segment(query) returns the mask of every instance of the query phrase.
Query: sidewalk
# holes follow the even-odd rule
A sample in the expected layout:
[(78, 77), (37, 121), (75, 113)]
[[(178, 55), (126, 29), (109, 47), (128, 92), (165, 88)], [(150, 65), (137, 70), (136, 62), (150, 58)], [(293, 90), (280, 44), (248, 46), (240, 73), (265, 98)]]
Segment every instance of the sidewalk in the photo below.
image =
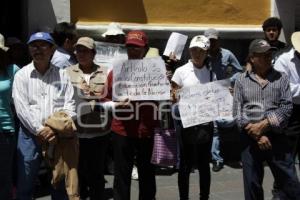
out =
[[(211, 194), (211, 200), (240, 200), (244, 199), (243, 192), (243, 188), (242, 169), (230, 167), (231, 166), (226, 165), (222, 171), (216, 173), (212, 171)], [(157, 188), (157, 200), (178, 200), (177, 173), (163, 175), (160, 173), (156, 176)], [(268, 167), (265, 167), (264, 189), (265, 193), (265, 199), (268, 200), (272, 198), (271, 191), (273, 182), (273, 178), (271, 173)], [(190, 183), (190, 199), (192, 200), (199, 199), (198, 195), (199, 191), (198, 186), (198, 172), (196, 169), (195, 172), (191, 174)], [(108, 182), (106, 184), (106, 194), (109, 200), (113, 199), (112, 196), (113, 176), (109, 175), (105, 177)], [(132, 187), (131, 200), (138, 200), (138, 181), (132, 180)], [(38, 200), (50, 200), (50, 195), (38, 198)]]

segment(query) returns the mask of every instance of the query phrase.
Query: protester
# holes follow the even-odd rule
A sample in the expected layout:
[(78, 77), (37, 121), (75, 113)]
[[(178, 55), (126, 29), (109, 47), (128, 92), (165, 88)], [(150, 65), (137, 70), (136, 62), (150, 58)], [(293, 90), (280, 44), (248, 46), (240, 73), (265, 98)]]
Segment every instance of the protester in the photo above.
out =
[[(235, 74), (241, 72), (242, 68), (239, 63), (237, 59), (231, 51), (220, 46), (219, 33), (216, 29), (210, 28), (205, 31), (204, 34), (210, 41), (209, 56), (209, 60), (212, 71), (216, 74), (217, 80), (221, 80), (229, 78)], [(224, 165), (224, 160), (221, 154), (220, 143), (220, 137), (218, 129), (220, 127), (229, 125), (231, 126), (235, 123), (227, 123), (228, 120), (233, 121), (233, 120), (229, 119), (224, 121), (223, 119), (218, 119), (220, 120), (214, 121), (214, 131), (212, 147), (211, 151), (212, 155), (212, 160), (213, 166), (212, 170), (216, 172), (220, 171)], [(228, 74), (229, 70), (231, 72)]]
[(279, 38), (281, 31), (282, 27), (282, 23), (281, 20), (276, 17), (271, 17), (269, 18), (268, 18), (263, 22), (262, 27), (264, 32), (265, 40), (269, 43), (271, 47), (275, 47), (278, 50), (280, 50), (286, 47), (286, 44), (283, 42), (279, 40)]
[[(74, 88), (75, 96), (74, 94), (77, 110), (77, 118), (76, 122), (77, 132), (79, 139), (79, 181), (81, 198), (84, 199), (89, 196), (91, 200), (97, 200), (104, 199), (104, 189), (105, 185), (104, 180), (104, 162), (107, 149), (110, 130), (111, 115), (108, 111), (104, 112), (101, 112), (102, 107), (99, 107), (98, 99), (103, 95), (107, 75), (106, 72), (106, 68), (97, 65), (93, 62), (96, 51), (94, 39), (87, 37), (80, 37), (75, 45), (75, 54), (79, 63), (67, 68), (67, 70)], [(108, 103), (106, 110), (110, 108)]]
[(287, 137), (283, 132), (287, 124), (292, 111), (292, 97), (287, 76), (273, 69), (271, 64), (272, 56), (271, 47), (266, 40), (257, 39), (252, 41), (249, 47), (249, 59), (251, 66), (251, 71), (245, 71), (235, 83), (234, 96), (233, 114), (241, 131), (241, 142), (242, 150), (241, 157), (243, 166), (244, 188), (245, 200), (251, 200), (264, 199), (264, 195), (262, 186), (264, 170), (264, 161), (268, 164), (271, 170), (275, 180), (281, 190), (279, 194), (281, 199), (299, 199), (300, 193), (300, 186), (295, 172), (293, 163), (292, 150), (289, 146)]
[[(155, 199), (156, 190), (155, 173), (155, 167), (150, 162), (152, 152), (154, 129), (158, 124), (154, 118), (155, 110), (155, 102), (143, 101), (144, 102), (136, 101), (130, 103), (129, 107), (134, 108), (132, 111), (122, 109), (126, 108), (120, 108), (115, 111), (112, 123), (114, 158), (115, 167), (114, 176), (114, 200), (130, 200), (131, 174), (135, 156), (137, 165), (139, 177), (139, 199), (147, 200), (151, 200)], [(136, 30), (138, 31), (131, 31), (127, 34), (126, 43), (127, 52), (129, 60), (136, 59), (143, 59), (148, 49), (148, 39), (146, 33)], [(108, 76), (108, 93), (110, 98), (112, 97), (113, 77), (113, 72), (112, 70)], [(142, 103), (146, 103), (150, 105), (139, 105)], [(126, 120), (122, 117), (130, 117)]]
[(125, 42), (125, 34), (122, 28), (120, 23), (113, 22), (109, 24), (107, 29), (106, 32), (103, 33), (102, 36), (103, 37), (105, 38), (105, 42), (120, 44), (124, 44)]
[(12, 189), (13, 161), (15, 149), (16, 140), (14, 118), (12, 108), (12, 86), (15, 74), (19, 69), (15, 64), (9, 64), (9, 60), (7, 52), (9, 48), (4, 45), (4, 38), (2, 34), (0, 34), (0, 95), (0, 141), (1, 145), (0, 158), (0, 199), (12, 199)]
[[(175, 120), (175, 127), (180, 143), (180, 163), (178, 177), (178, 183), (180, 199), (185, 200), (189, 199), (189, 179), (190, 173), (194, 165), (199, 170), (200, 196), (200, 200), (205, 200), (209, 199), (211, 179), (210, 166), (209, 166), (211, 155), (210, 151), (212, 142), (213, 132), (213, 123), (211, 122), (187, 128), (183, 128), (180, 120)], [(203, 35), (199, 35), (194, 37), (191, 41), (189, 48), (191, 59), (188, 63), (176, 69), (171, 81), (173, 90), (176, 96), (176, 90), (184, 87), (192, 86), (198, 84), (204, 84), (216, 80), (215, 74), (210, 69), (207, 61), (208, 51), (210, 44), (209, 39)], [(206, 140), (199, 139), (199, 135), (203, 133), (207, 135)], [(175, 111), (178, 116), (178, 109)]]
[(60, 68), (66, 68), (77, 63), (76, 59), (74, 55), (74, 44), (76, 43), (78, 35), (75, 24), (70, 23), (66, 22), (62, 22), (57, 24), (55, 26), (52, 34), (54, 39), (57, 46), (57, 48), (51, 60), (52, 64)]
[[(45, 120), (56, 111), (64, 111), (71, 117), (75, 116), (75, 104), (73, 98), (74, 91), (71, 83), (65, 71), (61, 70), (50, 63), (51, 58), (55, 50), (54, 41), (48, 33), (42, 32), (38, 32), (31, 35), (28, 41), (29, 51), (33, 59), (31, 63), (24, 67), (16, 74), (13, 86), (13, 96), (16, 112), (21, 122), (21, 126), (19, 132), (17, 149), (18, 171), (17, 195), (19, 200), (31, 200), (33, 197), (34, 187), (41, 161), (41, 143), (46, 142), (50, 142), (57, 137), (52, 128), (44, 125)], [(73, 194), (77, 199), (79, 198), (78, 194)]]
[[(284, 73), (288, 76), (290, 84), (291, 92), (292, 92), (293, 110), (289, 123), (285, 131), (288, 136), (293, 149), (293, 153), (294, 159), (298, 153), (298, 160), (300, 157), (300, 121), (299, 117), (300, 113), (300, 76), (298, 68), (300, 67), (300, 32), (293, 32), (291, 39), (293, 47), (289, 52), (283, 54), (279, 57), (275, 63), (274, 68), (279, 71)], [(299, 170), (300, 168), (300, 162), (299, 164)]]

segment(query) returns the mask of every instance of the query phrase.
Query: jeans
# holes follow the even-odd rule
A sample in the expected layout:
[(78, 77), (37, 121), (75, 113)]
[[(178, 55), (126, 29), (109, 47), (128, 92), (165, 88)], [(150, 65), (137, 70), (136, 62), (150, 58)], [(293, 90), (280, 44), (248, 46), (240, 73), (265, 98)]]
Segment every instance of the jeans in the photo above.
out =
[(218, 163), (222, 163), (224, 162), (223, 158), (220, 154), (220, 137), (219, 133), (218, 128), (219, 127), (225, 128), (234, 126), (235, 121), (231, 118), (221, 118), (214, 121), (214, 130), (212, 146), (211, 151), (212, 157), (212, 161)]
[(33, 198), (35, 181), (37, 177), (41, 161), (41, 147), (38, 143), (35, 136), (20, 126), (19, 132), (17, 150), (17, 167), (18, 171), (17, 186), (17, 196), (19, 200), (30, 200)]
[(243, 174), (244, 180), (244, 184), (245, 200), (264, 200), (264, 195), (262, 186), (264, 173), (264, 167), (263, 163), (266, 161), (269, 166), (276, 182), (281, 190), (280, 190), (278, 194), (281, 199), (300, 199), (300, 184), (297, 177), (295, 169), (294, 162), (292, 154), (292, 150), (288, 144), (288, 140), (286, 135), (272, 135), (271, 133), (269, 138), (272, 145), (272, 149), (263, 151), (258, 148), (257, 142), (252, 139), (245, 132), (241, 133), (242, 152)]
[(4, 133), (0, 132), (0, 199), (2, 200), (11, 199), (12, 197), (12, 168), (15, 146), (15, 137), (14, 133)]

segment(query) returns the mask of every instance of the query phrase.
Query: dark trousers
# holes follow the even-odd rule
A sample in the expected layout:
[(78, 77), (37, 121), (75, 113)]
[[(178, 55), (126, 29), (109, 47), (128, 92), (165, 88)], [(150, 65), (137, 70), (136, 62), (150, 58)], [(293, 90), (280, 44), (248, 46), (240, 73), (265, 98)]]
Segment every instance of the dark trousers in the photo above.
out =
[(0, 132), (0, 199), (6, 200), (10, 200), (12, 197), (12, 176), (13, 160), (16, 140), (15, 139), (15, 135), (12, 133), (4, 133)]
[[(191, 170), (194, 166), (198, 169), (199, 173), (200, 200), (205, 200), (209, 199), (211, 179), (210, 166), (209, 164), (211, 159), (211, 150), (213, 134), (213, 123), (209, 123), (205, 125), (198, 125), (199, 128), (191, 127), (186, 129), (182, 127), (182, 123), (179, 117), (180, 116), (178, 107), (174, 106), (172, 111), (174, 115), (178, 117), (174, 119), (174, 123), (176, 132), (178, 139), (180, 151), (180, 161), (178, 177), (178, 184), (180, 200), (189, 200), (189, 179)], [(201, 132), (205, 132), (208, 136), (206, 139), (204, 138), (200, 138)], [(203, 142), (203, 139), (207, 142)]]
[(279, 193), (280, 199), (287, 200), (296, 200), (300, 199), (300, 185), (296, 175), (292, 153), (292, 151), (288, 143), (288, 139), (286, 135), (274, 135), (269, 136), (270, 141), (272, 145), (272, 149), (264, 151), (260, 150), (256, 142), (245, 133), (241, 133), (242, 151), (241, 157), (243, 165), (244, 190), (245, 194), (245, 200), (263, 200), (264, 198), (263, 190), (262, 185), (264, 174), (264, 168), (263, 163), (266, 162), (269, 166), (276, 182), (281, 189)]
[(79, 139), (79, 165), (78, 170), (80, 190), (82, 197), (86, 197), (89, 196), (91, 200), (100, 200), (104, 199), (104, 187), (105, 189), (104, 173), (105, 157), (108, 144), (108, 135), (102, 136), (88, 139), (82, 138)]
[[(205, 200), (209, 198), (210, 190), (211, 179), (210, 168), (209, 161), (210, 163), (210, 156), (211, 142), (200, 144), (183, 144), (183, 148), (180, 148), (180, 164), (178, 176), (178, 184), (179, 190), (180, 200), (189, 200), (189, 179), (191, 170), (194, 166), (198, 169), (199, 173), (199, 177), (200, 199)], [(194, 160), (194, 162), (191, 161)]]
[(115, 163), (114, 170), (114, 200), (130, 200), (131, 175), (134, 161), (135, 157), (139, 176), (139, 200), (151, 200), (155, 199), (156, 190), (155, 173), (155, 167), (150, 162), (152, 153), (153, 145), (153, 138), (135, 138), (119, 135), (113, 132), (112, 140), (113, 138), (114, 162)]

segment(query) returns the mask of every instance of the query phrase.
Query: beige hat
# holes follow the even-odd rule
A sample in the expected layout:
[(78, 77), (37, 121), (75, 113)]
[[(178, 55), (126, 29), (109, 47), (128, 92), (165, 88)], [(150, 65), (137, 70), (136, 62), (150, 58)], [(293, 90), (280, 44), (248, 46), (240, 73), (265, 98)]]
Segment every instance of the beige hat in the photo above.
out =
[(300, 53), (300, 31), (296, 32), (294, 32), (291, 37), (291, 41), (293, 46), (296, 51)]
[(75, 45), (75, 47), (79, 45), (85, 46), (86, 47), (92, 50), (95, 50), (96, 48), (95, 43), (93, 39), (89, 37), (80, 37)]
[(3, 35), (1, 33), (0, 36), (0, 47), (2, 50), (7, 51), (9, 48), (5, 46), (5, 40)]

